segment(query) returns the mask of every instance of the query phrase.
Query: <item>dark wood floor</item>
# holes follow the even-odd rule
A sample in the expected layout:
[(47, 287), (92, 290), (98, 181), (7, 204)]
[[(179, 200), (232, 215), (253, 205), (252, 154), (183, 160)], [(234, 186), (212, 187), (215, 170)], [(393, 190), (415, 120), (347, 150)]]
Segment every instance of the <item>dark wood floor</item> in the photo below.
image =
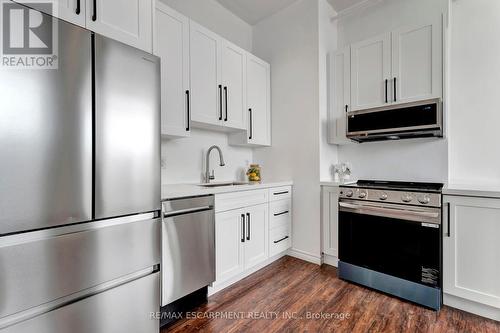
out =
[[(210, 297), (207, 304), (195, 310), (196, 316), (204, 318), (182, 319), (160, 333), (176, 332), (398, 332), (500, 332), (500, 323), (445, 306), (439, 313), (376, 292), (338, 279), (335, 268), (325, 265), (321, 267), (290, 257), (284, 257), (234, 285)], [(330, 315), (330, 319), (307, 319), (307, 312)], [(223, 315), (239, 317), (239, 319), (217, 318), (209, 318)], [(268, 318), (252, 319), (250, 317), (258, 318), (267, 314)]]

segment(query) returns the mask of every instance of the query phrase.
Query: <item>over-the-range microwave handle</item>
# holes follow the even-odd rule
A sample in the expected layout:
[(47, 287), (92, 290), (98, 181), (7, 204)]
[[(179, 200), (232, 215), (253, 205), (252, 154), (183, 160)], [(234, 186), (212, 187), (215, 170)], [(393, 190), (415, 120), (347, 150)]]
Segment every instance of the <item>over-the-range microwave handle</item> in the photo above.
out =
[(339, 202), (339, 206), (342, 208), (346, 208), (354, 210), (359, 212), (363, 212), (363, 211), (367, 212), (371, 211), (396, 215), (400, 215), (402, 218), (407, 217), (413, 217), (434, 218), (439, 218), (439, 212), (428, 212), (420, 211), (405, 209), (398, 209), (392, 208), (371, 206), (365, 205), (360, 205), (343, 202)]

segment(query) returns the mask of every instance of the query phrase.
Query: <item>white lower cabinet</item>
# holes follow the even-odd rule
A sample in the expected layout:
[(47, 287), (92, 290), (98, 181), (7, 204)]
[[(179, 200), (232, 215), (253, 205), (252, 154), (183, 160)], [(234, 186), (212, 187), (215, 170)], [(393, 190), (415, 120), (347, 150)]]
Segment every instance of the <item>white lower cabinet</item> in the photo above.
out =
[[(500, 199), (458, 196), (444, 196), (443, 249), (443, 290), (445, 294), (445, 305), (447, 300), (446, 295), (454, 296), (466, 301), (473, 301), (471, 308), (460, 306), (463, 310), (474, 312), (500, 321)], [(478, 312), (481, 306), (486, 313)], [(454, 303), (449, 305), (460, 307)]]
[(338, 210), (339, 188), (338, 186), (322, 186), (322, 243), (323, 261), (328, 264), (337, 266), (338, 258)]
[(216, 281), (219, 283), (240, 274), (243, 270), (250, 269), (268, 258), (268, 204), (264, 203), (259, 205), (237, 209), (216, 214)]
[[(285, 254), (287, 249), (291, 247), (291, 198), (289, 197), (283, 200), (271, 201), (267, 191), (279, 190), (284, 188), (276, 188), (270, 190), (266, 189), (220, 194), (215, 196), (215, 203), (216, 217), (215, 221), (216, 235), (216, 279), (209, 292), (212, 293), (226, 287), (250, 274)], [(290, 193), (292, 187), (286, 187)]]

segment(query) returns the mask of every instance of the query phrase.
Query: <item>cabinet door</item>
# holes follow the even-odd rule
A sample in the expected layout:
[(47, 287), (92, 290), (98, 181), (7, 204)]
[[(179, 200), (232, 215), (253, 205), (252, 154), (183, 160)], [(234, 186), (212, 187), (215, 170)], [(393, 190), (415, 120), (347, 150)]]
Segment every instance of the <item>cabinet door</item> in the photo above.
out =
[(439, 22), (435, 22), (424, 25), (412, 26), (400, 28), (392, 33), (392, 79), (391, 86), (393, 97), (392, 101), (396, 103), (403, 102), (408, 102), (442, 96), (443, 69), (442, 62), (442, 27)]
[(212, 125), (222, 125), (223, 119), (223, 106), (222, 102), (223, 96), (223, 88), (220, 78), (221, 74), (220, 57), (220, 46), (221, 40), (219, 36), (190, 20), (190, 60), (191, 110), (191, 118), (193, 122)]
[(244, 253), (245, 259), (245, 269), (248, 269), (264, 261), (268, 258), (268, 228), (269, 230), (268, 204), (261, 204), (261, 205), (250, 207), (246, 209), (245, 241), (245, 249)]
[(190, 122), (188, 109), (189, 97), (189, 19), (166, 6), (160, 2), (156, 2), (154, 36), (153, 46), (155, 55), (161, 57), (161, 132), (163, 136), (172, 137), (185, 137), (189, 136), (190, 130)]
[(105, 36), (122, 42), (148, 52), (152, 52), (152, 0), (86, 0), (86, 24), (87, 28)]
[(322, 196), (323, 203), (322, 204), (323, 246), (322, 250), (325, 254), (333, 256), (338, 258), (338, 209), (339, 187), (323, 187)]
[(221, 53), (222, 59), (221, 68), (224, 99), (224, 117), (223, 115), (224, 126), (236, 129), (246, 129), (246, 112), (245, 114), (246, 104), (246, 51), (226, 41), (223, 41)]
[(385, 104), (391, 100), (391, 96), (389, 86), (386, 90), (386, 83), (390, 78), (390, 32), (367, 40), (356, 43), (351, 45), (351, 110), (358, 110), (381, 106)]
[(248, 135), (248, 139), (250, 143), (258, 145), (271, 145), (271, 137), (270, 94), (270, 65), (258, 58), (249, 54), (247, 60), (247, 89)]
[(498, 239), (500, 232), (500, 199), (479, 198), (452, 196), (444, 196), (445, 205), (444, 220), (443, 259), (444, 270), (443, 275), (443, 289), (445, 293), (494, 307), (500, 308), (500, 264), (500, 243)]
[[(64, 20), (79, 26), (85, 27), (85, 22), (86, 18), (85, 13), (85, 0), (54, 0), (42, 1), (38, 4), (36, 1), (16, 0), (14, 2), (20, 3), (39, 11)], [(47, 6), (50, 1), (52, 4), (52, 6)]]
[(350, 103), (350, 48), (347, 47), (342, 50), (331, 55), (330, 58), (330, 92), (328, 130), (328, 141), (332, 144), (346, 144), (353, 143), (353, 141), (347, 139), (346, 134), (347, 112), (349, 111)]
[(243, 225), (245, 222), (245, 215), (246, 211), (239, 209), (216, 214), (216, 279), (217, 283), (224, 281), (242, 272), (244, 268), (244, 260), (243, 251), (245, 238), (243, 234)]

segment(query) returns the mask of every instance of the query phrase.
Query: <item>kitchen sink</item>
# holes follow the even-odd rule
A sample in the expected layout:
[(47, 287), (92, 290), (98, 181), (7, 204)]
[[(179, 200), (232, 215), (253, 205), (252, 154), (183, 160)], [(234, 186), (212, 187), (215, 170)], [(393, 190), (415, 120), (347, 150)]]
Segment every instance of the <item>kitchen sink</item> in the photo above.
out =
[(233, 182), (219, 182), (209, 183), (199, 184), (198, 186), (209, 188), (226, 186), (245, 185), (250, 185), (250, 183), (246, 182), (237, 182), (231, 181)]

